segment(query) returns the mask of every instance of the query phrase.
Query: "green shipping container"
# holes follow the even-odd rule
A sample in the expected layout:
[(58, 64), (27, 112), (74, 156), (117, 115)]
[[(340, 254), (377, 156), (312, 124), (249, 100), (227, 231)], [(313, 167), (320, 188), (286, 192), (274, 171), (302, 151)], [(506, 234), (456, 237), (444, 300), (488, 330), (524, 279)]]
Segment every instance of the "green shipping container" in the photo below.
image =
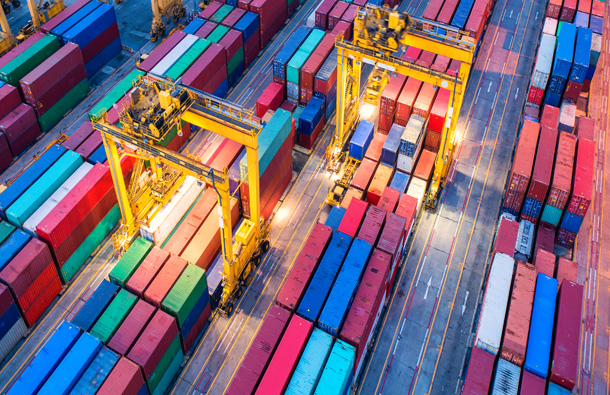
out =
[(125, 289), (121, 289), (99, 318), (89, 333), (97, 338), (105, 344), (109, 341), (120, 326), (138, 300), (137, 296), (133, 295)]
[(99, 246), (105, 238), (115, 226), (121, 217), (120, 211), (118, 205), (115, 205), (109, 212), (87, 237), (83, 242), (63, 265), (60, 272), (62, 280), (64, 284), (68, 283), (76, 273), (91, 255), (95, 249)]
[(68, 179), (83, 162), (82, 156), (72, 151), (68, 151), (55, 163), (22, 195), (10, 206), (6, 212), (7, 220), (12, 224), (18, 227), (22, 227), (23, 223), (60, 187), (62, 183)]
[(4, 221), (0, 221), (0, 244), (2, 244), (10, 235), (16, 228), (8, 222)]
[(165, 76), (175, 81), (176, 80), (181, 77), (211, 44), (209, 40), (203, 39), (198, 39), (194, 44), (166, 73)]
[(85, 78), (73, 88), (39, 118), (39, 123), (42, 130), (44, 132), (48, 131), (59, 122), (64, 115), (73, 108), (85, 98), (90, 89), (88, 78)]
[(241, 47), (229, 61), (227, 65), (227, 68), (228, 74), (232, 74), (235, 69), (240, 65), (244, 63), (244, 58), (243, 47)]
[(334, 345), (325, 366), (315, 391), (314, 395), (341, 395), (346, 393), (346, 388), (350, 386), (353, 367), (355, 359), (355, 351), (354, 347), (346, 343), (341, 340), (337, 340)]
[(558, 208), (551, 206), (547, 204), (544, 207), (542, 215), (541, 220), (542, 221), (557, 227), (561, 218), (562, 214), (562, 210)]
[(205, 270), (195, 265), (188, 265), (169, 292), (163, 301), (162, 305), (162, 309), (166, 312), (175, 317), (179, 328), (181, 328), (189, 314), (203, 293), (207, 291), (207, 280)]
[(217, 43), (229, 32), (230, 28), (227, 27), (222, 25), (219, 25), (214, 29), (206, 39), (208, 40), (212, 43)]
[(170, 364), (163, 375), (157, 386), (151, 395), (161, 395), (165, 394), (174, 377), (178, 371), (184, 359), (184, 355), (181, 349), (179, 347), (174, 357)]
[(103, 109), (107, 110), (111, 108), (113, 104), (117, 103), (134, 85), (139, 77), (145, 75), (145, 73), (139, 70), (135, 69), (122, 80), (102, 99), (97, 103), (89, 113), (89, 119), (93, 121), (97, 119)]
[(222, 6), (211, 16), (210, 21), (219, 24), (234, 10), (234, 7), (226, 4)]
[(57, 37), (49, 34), (39, 40), (10, 62), (0, 69), (0, 79), (14, 86), (19, 87), (19, 81), (25, 76), (37, 67), (60, 48), (60, 43)]
[(142, 262), (152, 247), (152, 243), (140, 237), (138, 237), (133, 243), (111, 271), (109, 275), (110, 281), (120, 286), (124, 287), (127, 282)]
[(172, 363), (177, 353), (181, 352), (179, 336), (176, 336), (165, 353), (161, 359), (159, 363), (147, 381), (149, 392), (152, 394), (158, 389), (158, 393), (162, 394), (166, 391), (163, 389), (158, 387), (164, 375)]
[(293, 56), (288, 63), (287, 68), (287, 80), (292, 83), (299, 84), (301, 69), (322, 40), (326, 34), (322, 31), (317, 29), (313, 29), (305, 41), (299, 48), (297, 52)]

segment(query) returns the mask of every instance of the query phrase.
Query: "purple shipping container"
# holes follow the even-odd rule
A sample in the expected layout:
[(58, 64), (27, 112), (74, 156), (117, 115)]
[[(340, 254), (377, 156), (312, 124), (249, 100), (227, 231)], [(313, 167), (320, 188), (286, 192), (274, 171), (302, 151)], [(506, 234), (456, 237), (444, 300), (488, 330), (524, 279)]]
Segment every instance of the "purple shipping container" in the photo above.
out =
[(93, 132), (93, 127), (91, 123), (87, 121), (81, 125), (78, 129), (71, 134), (69, 138), (62, 143), (63, 147), (70, 150), (76, 151), (79, 146), (90, 137)]

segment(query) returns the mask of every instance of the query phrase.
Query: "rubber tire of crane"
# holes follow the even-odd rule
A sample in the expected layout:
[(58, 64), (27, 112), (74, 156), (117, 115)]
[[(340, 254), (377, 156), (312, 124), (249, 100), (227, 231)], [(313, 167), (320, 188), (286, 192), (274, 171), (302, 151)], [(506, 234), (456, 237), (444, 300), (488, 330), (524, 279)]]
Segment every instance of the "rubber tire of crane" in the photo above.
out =
[(20, 1), (18, 0), (16, 0), (12, 2), (12, 6), (15, 8), (19, 8), (21, 5)]
[(228, 318), (229, 317), (232, 315), (233, 311), (234, 308), (233, 303), (228, 303), (227, 308), (225, 310), (227, 314)]
[(9, 6), (3, 6), (4, 13), (7, 15), (10, 13), (11, 9), (11, 7)]
[(261, 262), (261, 256), (259, 255), (257, 255), (252, 258), (252, 264), (255, 268), (259, 266)]
[(243, 288), (241, 287), (240, 286), (236, 292), (236, 298), (240, 298), (243, 294)]
[(261, 244), (261, 249), (262, 253), (266, 253), (269, 249), (270, 245), (269, 240), (264, 240)]

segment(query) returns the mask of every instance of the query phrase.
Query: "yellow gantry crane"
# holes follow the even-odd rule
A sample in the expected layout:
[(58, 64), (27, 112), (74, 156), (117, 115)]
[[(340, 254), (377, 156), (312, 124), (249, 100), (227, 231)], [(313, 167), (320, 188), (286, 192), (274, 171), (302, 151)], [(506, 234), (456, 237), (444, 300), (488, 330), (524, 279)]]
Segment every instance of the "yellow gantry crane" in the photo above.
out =
[(41, 0), (37, 3), (32, 0), (27, 0), (29, 11), (32, 19), (20, 29), (17, 38), (17, 42), (21, 42), (39, 30), (41, 25), (47, 22), (62, 11), (65, 7), (64, 0)]
[[(337, 127), (326, 153), (328, 170), (338, 171), (343, 150), (349, 136), (357, 124), (359, 113), (360, 81), (362, 63), (373, 64), (380, 68), (418, 79), (450, 91), (449, 108), (441, 139), (441, 146), (435, 163), (434, 174), (426, 196), (426, 209), (435, 210), (439, 195), (451, 164), (456, 144), (456, 131), (457, 121), (471, 68), (474, 61), (476, 45), (466, 32), (460, 31), (444, 25), (412, 17), (407, 14), (391, 10), (386, 7), (367, 6), (359, 9), (354, 24), (354, 35), (352, 44), (339, 38), (336, 44), (338, 51), (337, 98)], [(402, 46), (411, 46), (460, 61), (461, 66), (459, 72), (456, 76), (426, 68), (392, 56)]]
[[(195, 177), (216, 190), (219, 202), (219, 218), (222, 236), (223, 272), (223, 283), (224, 287), (219, 309), (222, 314), (227, 316), (232, 313), (234, 300), (239, 297), (251, 271), (260, 261), (261, 255), (269, 249), (268, 226), (260, 216), (260, 204), (258, 154), (258, 137), (261, 127), (252, 114), (213, 96), (148, 76), (139, 79), (136, 83), (136, 91), (132, 96), (134, 103), (120, 114), (121, 127), (108, 123), (104, 109), (94, 122), (94, 128), (101, 132), (122, 216), (122, 222), (119, 237), (124, 250), (137, 235), (140, 225), (147, 223), (169, 199), (186, 175)], [(250, 219), (245, 219), (236, 232), (234, 245), (231, 220), (228, 170), (217, 172), (194, 159), (172, 151), (159, 144), (177, 127), (180, 134), (182, 120), (243, 144), (246, 148), (248, 176)], [(121, 160), (125, 155), (137, 158), (132, 174), (130, 185), (126, 185), (121, 167)], [(142, 172), (145, 160), (150, 162), (150, 170)]]
[(152, 42), (156, 42), (161, 37), (165, 35), (166, 27), (170, 20), (176, 24), (180, 18), (186, 16), (186, 10), (182, 0), (151, 0), (151, 5), (153, 13), (153, 20), (150, 33)]
[(12, 48), (15, 43), (15, 38), (12, 32), (11, 32), (9, 24), (4, 11), (4, 7), (0, 7), (0, 55), (1, 55), (8, 51)]

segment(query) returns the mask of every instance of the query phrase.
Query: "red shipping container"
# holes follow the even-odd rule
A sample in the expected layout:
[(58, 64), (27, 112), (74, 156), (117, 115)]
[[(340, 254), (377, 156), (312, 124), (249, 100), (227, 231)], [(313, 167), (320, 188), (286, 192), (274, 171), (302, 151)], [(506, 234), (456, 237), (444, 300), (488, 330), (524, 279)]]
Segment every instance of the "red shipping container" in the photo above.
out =
[(238, 7), (244, 10), (249, 11), (250, 7), (249, 5), (250, 5), (251, 0), (239, 0), (238, 3)]
[(479, 40), (482, 34), (485, 25), (489, 15), (491, 7), (493, 4), (493, 2), (489, 0), (476, 0), (473, 5), (472, 9), (466, 23), (465, 27), (465, 31), (467, 31), (469, 36), (477, 41)]
[(546, 16), (549, 17), (556, 19), (560, 19), (559, 18), (561, 11), (563, 0), (550, 0), (547, 7)]
[(351, 3), (356, 5), (358, 6), (363, 7), (366, 5), (367, 1), (368, 0), (355, 0)]
[(362, 365), (362, 361), (376, 327), (383, 308), (386, 291), (385, 284), (389, 273), (391, 257), (386, 253), (377, 249), (374, 249), (363, 276), (340, 334), (339, 338), (349, 344), (355, 347), (356, 351), (356, 358), (354, 364), (354, 374), (356, 378)]
[(445, 73), (446, 72), (448, 67), (451, 60), (449, 57), (441, 55), (437, 55), (431, 69), (436, 71)]
[(315, 13), (315, 26), (323, 30), (327, 30), (328, 24), (328, 15), (336, 4), (337, 0), (324, 0), (316, 10)]
[(67, 140), (65, 140), (62, 146), (67, 149), (75, 151), (93, 132), (93, 125), (89, 122), (84, 122), (77, 130), (73, 132)]
[(429, 83), (424, 83), (420, 91), (416, 101), (413, 106), (412, 110), (413, 114), (418, 115), (425, 119), (428, 119), (429, 113), (435, 98), (438, 91), (437, 87)]
[(519, 393), (522, 395), (544, 395), (546, 387), (546, 380), (528, 371), (523, 370), (523, 375), (521, 380), (520, 391)]
[(223, 47), (215, 43), (213, 43), (182, 76), (182, 84), (198, 89), (203, 89), (206, 84), (210, 81), (210, 76), (215, 75), (218, 70), (225, 69), (225, 80), (226, 78), (226, 53)]
[(431, 0), (428, 4), (422, 16), (422, 17), (431, 21), (436, 21), (436, 19), (440, 11), (443, 4), (444, 0)]
[(563, 210), (568, 200), (571, 188), (576, 144), (577, 136), (562, 132), (560, 134), (553, 174), (553, 180), (550, 188), (549, 195), (546, 200), (546, 204)]
[(5, 135), (13, 156), (17, 156), (27, 148), (40, 134), (35, 112), (32, 107), (25, 104), (21, 104), (2, 119), (0, 121), (0, 129)]
[[(332, 34), (327, 34), (320, 43), (303, 66), (301, 70), (300, 77), (301, 95), (300, 99), (302, 104), (306, 104), (311, 98), (314, 88), (315, 76), (320, 68), (332, 51), (335, 43), (336, 35)], [(306, 91), (311, 93), (307, 96), (303, 93)]]
[(379, 127), (380, 131), (389, 131), (393, 123), (395, 112), (396, 114), (397, 101), (406, 79), (406, 77), (402, 75), (394, 75), (390, 80), (383, 91), (381, 97), (380, 102)]
[[(374, 133), (374, 135), (365, 154), (365, 158), (375, 162), (379, 162), (381, 155), (384, 143), (387, 137), (387, 134), (378, 133)], [(367, 189), (364, 187), (363, 191)]]
[(573, 248), (574, 244), (577, 234), (570, 232), (565, 229), (561, 228), (559, 228), (557, 232), (556, 241), (557, 244), (564, 247), (569, 249)]
[(445, 124), (448, 111), (450, 96), (451, 92), (446, 89), (440, 89), (438, 94), (431, 109), (430, 113), (430, 117), (428, 125), (428, 129), (439, 133), (443, 133), (443, 128)]
[(83, 158), (87, 159), (103, 144), (101, 133), (95, 129), (88, 138), (79, 146), (75, 152), (79, 153)]
[(220, 2), (215, 0), (206, 6), (207, 7), (198, 14), (199, 18), (206, 20), (206, 21), (211, 18), (216, 11), (222, 7), (223, 3)]
[(404, 54), (400, 58), (407, 61), (407, 62), (414, 63), (416, 62), (421, 54), (422, 50), (418, 48), (414, 47), (408, 47)]
[(22, 315), (27, 326), (32, 327), (42, 315), (61, 291), (62, 285), (58, 275), (47, 285), (47, 286), (34, 302), (30, 306), (27, 311), (24, 311)]
[(522, 261), (518, 261), (514, 282), (513, 282), (509, 308), (506, 320), (506, 325), (500, 354), (502, 358), (522, 368), (525, 358), (530, 324), (530, 320), (533, 304), (537, 275), (537, 271), (535, 266)]
[(433, 53), (429, 51), (424, 50), (420, 55), (416, 63), (418, 65), (426, 68), (430, 68), (435, 59), (436, 55)]
[(128, 358), (137, 364), (142, 367), (145, 377), (149, 378), (152, 374), (172, 342), (178, 334), (178, 329), (174, 317), (160, 310), (158, 310), (148, 324), (133, 346), (128, 355)]
[(397, 206), (401, 193), (398, 191), (388, 186), (386, 186), (377, 205), (380, 208), (390, 213), (394, 212)]
[(349, 3), (341, 1), (337, 1), (332, 9), (328, 15), (328, 19), (327, 30), (333, 30), (336, 24), (340, 21), (342, 16), (347, 10), (350, 5)]
[(542, 273), (550, 277), (554, 277), (556, 256), (551, 252), (540, 248), (537, 249), (535, 254), (534, 263), (539, 273)]
[(536, 240), (534, 251), (536, 251), (540, 248), (549, 251), (553, 251), (554, 247), (555, 239), (555, 228), (541, 221), (537, 229)]
[(393, 285), (397, 271), (397, 268), (400, 263), (406, 240), (405, 233), (406, 219), (393, 213), (388, 213), (385, 224), (379, 239), (377, 246), (378, 249), (389, 254), (391, 257), (391, 264), (388, 276), (387, 290), (389, 294)]
[(156, 246), (154, 246), (130, 278), (125, 286), (126, 289), (140, 298), (142, 298), (145, 290), (160, 270), (169, 257), (169, 252), (163, 250)]
[(222, 21), (221, 20), (221, 25), (228, 27), (233, 28), (236, 23), (245, 15), (246, 12), (247, 11), (241, 8), (234, 8), (228, 16)]
[(338, 21), (335, 26), (330, 33), (338, 37), (341, 36), (345, 39), (343, 40), (351, 41), (352, 39), (352, 35), (353, 29), (352, 24), (343, 20)]
[(266, 204), (262, 211), (262, 215), (265, 220), (268, 220), (271, 215), (284, 192), (290, 183), (292, 175), (290, 173), (286, 173), (280, 181), (277, 187), (271, 196), (266, 200)]
[(225, 139), (225, 144), (223, 145), (223, 149), (219, 151), (216, 155), (212, 157), (208, 165), (214, 169), (223, 172), (225, 168), (230, 168), (235, 162), (241, 153), (244, 148), (243, 145), (233, 140)]
[(186, 33), (176, 30), (166, 39), (142, 62), (137, 67), (140, 71), (148, 72), (151, 70), (185, 37), (186, 37)]
[(280, 0), (254, 0), (249, 4), (250, 11), (259, 15), (260, 48), (263, 49), (271, 40), (276, 33), (280, 30), (286, 19), (287, 12), (286, 8), (287, 6), (286, 1)]
[(406, 81), (397, 101), (395, 123), (405, 127), (411, 115), (412, 108), (418, 95), (422, 85), (422, 82), (410, 76)]
[(561, 285), (559, 295), (552, 358), (550, 380), (555, 383), (571, 391), (574, 387), (576, 383), (578, 372), (578, 357), (580, 345), (580, 332), (582, 313), (582, 308), (583, 286), (565, 280)]
[(597, 16), (604, 18), (605, 6), (605, 2), (598, 0), (593, 0), (591, 14)]
[(4, 118), (7, 115), (11, 112), (21, 104), (21, 98), (17, 89), (17, 88), (8, 84), (4, 84), (0, 89), (0, 119)]
[(253, 340), (230, 384), (225, 395), (252, 395), (267, 367), (271, 358), (290, 319), (291, 313), (277, 305), (273, 305), (267, 314), (264, 318), (259, 330)]
[(447, 25), (450, 25), (452, 19), (458, 4), (459, 4), (459, 0), (445, 0), (443, 6), (436, 19), (437, 22)]
[(78, 84), (87, 78), (86, 71), (83, 63), (79, 63), (66, 72), (64, 77), (60, 79), (44, 93), (37, 97), (26, 95), (26, 102), (34, 107), (39, 118), (51, 108)]
[(350, 185), (355, 188), (362, 191), (366, 191), (370, 183), (377, 168), (378, 163), (370, 159), (366, 158), (360, 163), (358, 168), (355, 173)]
[(414, 221), (417, 211), (417, 206), (418, 202), (417, 199), (405, 193), (402, 195), (397, 207), (395, 213), (396, 214), (406, 219), (405, 226), (406, 240), (410, 234)]
[[(43, 285), (46, 286), (53, 277), (57, 276), (57, 272), (54, 267), (52, 258), (49, 250), (46, 244), (36, 239), (32, 238), (23, 248), (0, 272), (0, 280), (11, 288), (14, 296), (19, 300), (25, 294), (28, 289), (45, 270), (51, 265), (52, 269), (51, 276), (47, 278)], [(23, 302), (30, 302), (20, 308), (27, 308), (31, 302), (26, 299)], [(35, 294), (36, 297), (40, 292)]]
[(385, 209), (375, 206), (369, 206), (365, 217), (361, 227), (356, 237), (367, 242), (372, 246), (376, 245), (382, 227), (385, 221), (386, 211)]
[(577, 135), (580, 141), (585, 140), (595, 141), (595, 121), (590, 118), (580, 116), (577, 120)]
[(206, 21), (203, 26), (198, 29), (194, 34), (196, 36), (203, 39), (207, 38), (212, 31), (218, 26), (216, 23), (210, 21)]
[(271, 82), (267, 87), (262, 93), (256, 102), (256, 113), (258, 117), (263, 117), (268, 110), (276, 110), (284, 99), (284, 86), (276, 82)]
[(541, 106), (544, 95), (544, 90), (533, 86), (530, 86), (528, 93), (527, 102), (536, 106)]
[[(327, 95), (330, 91), (336, 84), (337, 73), (336, 68), (327, 80), (321, 80), (317, 78), (315, 79), (314, 84), (314, 91), (317, 92), (324, 93), (322, 94)], [(334, 31), (333, 33), (330, 34), (334, 34)]]
[(110, 340), (107, 345), (111, 349), (121, 355), (127, 355), (133, 345), (148, 324), (155, 312), (156, 308), (140, 298)]
[(497, 253), (502, 253), (512, 257), (514, 256), (515, 247), (519, 229), (519, 223), (504, 217), (502, 217), (499, 225), (496, 237), (494, 242), (493, 255)]
[(97, 393), (99, 395), (130, 395), (137, 394), (140, 389), (145, 385), (144, 379), (141, 371), (139, 367), (127, 358), (121, 357), (101, 386)]
[(495, 355), (492, 354), (475, 346), (471, 350), (470, 360), (467, 369), (467, 373), (462, 391), (462, 395), (479, 395), (488, 394), (494, 367)]
[(225, 48), (226, 52), (226, 58), (228, 63), (243, 47), (243, 39), (242, 32), (235, 30), (231, 29), (218, 43)]
[(568, 259), (564, 257), (559, 257), (557, 265), (557, 272), (556, 277), (558, 281), (558, 284), (562, 284), (564, 279), (570, 282), (577, 283), (578, 265), (577, 263)]
[(576, 167), (574, 177), (573, 190), (567, 205), (567, 212), (574, 214), (580, 217), (585, 217), (591, 202), (593, 191), (593, 186), (595, 170), (595, 153), (596, 149), (594, 141), (584, 140), (581, 139), (578, 143), (576, 162)]
[(352, 199), (352, 200), (341, 221), (337, 230), (353, 238), (355, 237), (361, 224), (368, 207), (368, 203), (358, 199)]
[(544, 106), (540, 123), (542, 126), (546, 126), (553, 129), (557, 128), (559, 123), (560, 109), (557, 107), (552, 106), (548, 104)]
[(0, 283), (0, 315), (4, 314), (10, 307), (14, 302), (14, 300), (10, 291), (6, 285)]
[[(57, 270), (53, 262), (51, 260), (44, 269), (27, 285), (27, 288), (22, 295), (17, 297), (17, 303), (21, 311), (27, 311), (32, 305), (46, 289), (51, 282), (58, 276)], [(12, 286), (7, 281), (7, 285)]]
[(282, 338), (257, 389), (256, 394), (263, 395), (282, 395), (286, 389), (295, 370), (313, 328), (312, 323), (296, 315), (294, 315), (290, 321)]
[(522, 127), (521, 132), (513, 160), (513, 163), (506, 191), (503, 207), (510, 209), (513, 214), (520, 212), (531, 177), (533, 168), (540, 129), (540, 124), (525, 120)]
[[(453, 59), (452, 59), (447, 70), (447, 74), (454, 76), (459, 75), (459, 74), (461, 67), (461, 62), (457, 60)], [(446, 1), (450, 1), (452, 0), (448, 0)]]
[(557, 130), (544, 126), (541, 127), (539, 142), (536, 153), (536, 158), (530, 184), (528, 190), (527, 197), (543, 202), (547, 194), (550, 182), (555, 154), (555, 149), (557, 138)]
[(109, 45), (120, 36), (117, 22), (115, 22), (105, 30), (101, 33), (82, 49), (82, 55), (85, 64), (91, 60), (101, 52), (105, 48)]
[(158, 308), (161, 308), (161, 304), (165, 297), (178, 279), (187, 265), (187, 262), (178, 256), (171, 255), (145, 291), (143, 296), (145, 300)]
[(341, 20), (346, 22), (350, 24), (351, 27), (351, 25), (355, 19), (358, 8), (358, 6), (354, 4), (350, 4), (350, 5), (343, 15), (342, 14)]
[(567, 86), (563, 96), (563, 101), (572, 104), (576, 104), (581, 93), (583, 89), (583, 84), (568, 80)]
[(376, 170), (373, 179), (370, 183), (368, 189), (366, 190), (367, 194), (367, 201), (373, 205), (377, 205), (382, 193), (386, 186), (388, 186), (390, 181), (393, 174), (393, 168), (383, 165), (379, 165)]
[(433, 151), (427, 149), (423, 149), (421, 153), (418, 161), (414, 171), (413, 172), (413, 176), (427, 182), (431, 179), (437, 154)]
[(324, 253), (332, 235), (332, 228), (320, 223), (317, 223), (309, 236), (294, 265), (291, 269), (287, 279), (283, 285), (275, 301), (276, 304), (292, 312), (298, 305), (304, 293), (308, 286), (320, 260)]
[(571, 23), (573, 22), (576, 11), (577, 5), (577, 0), (564, 0), (563, 3), (561, 10), (561, 14), (559, 16), (559, 20), (562, 21), (566, 22)]
[(248, 39), (248, 41), (244, 43), (244, 62), (246, 68), (255, 60), (258, 55), (260, 48), (260, 36), (258, 31), (254, 34)]

